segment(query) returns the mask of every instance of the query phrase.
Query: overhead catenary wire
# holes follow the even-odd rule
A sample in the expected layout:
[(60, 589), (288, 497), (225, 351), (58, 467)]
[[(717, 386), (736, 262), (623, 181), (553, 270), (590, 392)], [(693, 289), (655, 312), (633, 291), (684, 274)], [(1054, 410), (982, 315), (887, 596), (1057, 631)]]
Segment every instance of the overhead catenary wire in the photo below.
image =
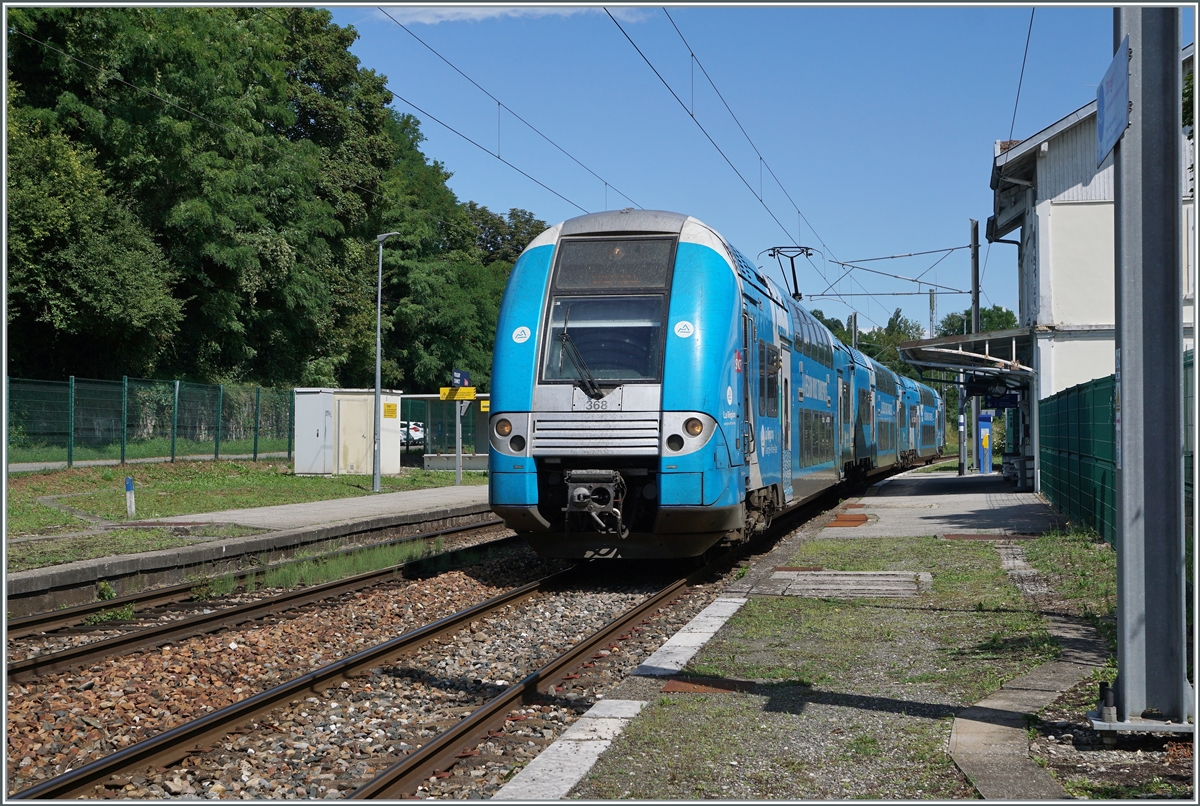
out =
[[(705, 128), (695, 116), (693, 112), (674, 90), (624, 28), (609, 11), (605, 7), (605, 12), (635, 50), (638, 54), (675, 99), (717, 151), (760, 204), (771, 218), (772, 218), (784, 233), (794, 244), (798, 243), (797, 239), (792, 238), (791, 234), (761, 197), (759, 193), (756, 193), (751, 183), (733, 163)], [(848, 303), (844, 303), (850, 310), (860, 314), (878, 327), (879, 323), (872, 319), (869, 315), (858, 310)], [(814, 234), (830, 254), (833, 253), (820, 237), (814, 230)], [(690, 56), (700, 65), (699, 61), (695, 56), (689, 45)], [(706, 78), (712, 83), (711, 79), (705, 71)], [(714, 88), (720, 96), (719, 90), (713, 85)], [(797, 208), (797, 212), (803, 217), (803, 215)], [(703, 65), (701, 64), (701, 68), (703, 72)], [(685, 38), (684, 40), (685, 45), (687, 45)]]
[[(1036, 6), (1031, 11), (1023, 57), (1015, 99), (1008, 140), (1011, 141), (1015, 128), (1015, 120), (1019, 104), (1019, 99), (1023, 83), (1023, 77), (1026, 65)], [(980, 283), (981, 289), (985, 278), (992, 242), (989, 241), (980, 275)]]
[[(258, 144), (286, 160), (293, 161), (301, 161), (300, 157), (283, 151), (267, 140), (255, 137), (247, 132), (221, 123), (181, 105), (150, 90), (138, 86), (118, 76), (112, 75), (111, 80), (133, 89), (185, 114), (193, 117), (229, 134), (253, 140)], [(26, 33), (18, 30), (13, 30), (9, 33), (15, 33), (45, 48), (80, 64), (100, 74), (106, 73), (104, 69)], [(484, 151), (492, 154), (487, 149), (454, 129), (393, 91), (385, 85), (385, 88), (397, 98)], [(564, 201), (586, 213), (590, 212), (509, 162), (493, 155), (502, 162)], [(349, 186), (382, 200), (384, 196), (380, 192), (352, 182)], [(286, 25), (281, 21), (268, 14), (263, 15), (280, 25)]]
[(526, 120), (510, 107), (499, 99), (416, 34), (408, 27), (391, 15), (385, 8), (379, 7), (378, 10), (385, 15), (414, 39), (497, 104), (498, 110), (502, 108), (540, 137), (605, 185), (606, 192), (610, 188), (638, 208), (644, 208), (561, 146)]
[[(475, 148), (485, 152), (487, 154), (497, 158), (498, 161), (503, 163), (510, 168), (530, 181), (561, 199), (576, 209), (586, 213), (591, 211), (567, 198), (557, 191), (540, 180), (518, 168), (513, 164), (499, 155), (499, 141), (497, 138), (496, 153), (487, 149), (487, 146), (477, 143), (455, 128), (422, 109), (407, 98), (401, 95), (385, 83), (383, 88), (389, 91), (394, 97), (399, 98), (403, 103), (407, 103), (409, 107), (411, 107), (437, 124), (444, 127), (448, 130), (475, 146)], [(263, 16), (287, 28), (287, 23), (284, 23), (283, 20), (273, 17), (269, 14), (264, 12)]]

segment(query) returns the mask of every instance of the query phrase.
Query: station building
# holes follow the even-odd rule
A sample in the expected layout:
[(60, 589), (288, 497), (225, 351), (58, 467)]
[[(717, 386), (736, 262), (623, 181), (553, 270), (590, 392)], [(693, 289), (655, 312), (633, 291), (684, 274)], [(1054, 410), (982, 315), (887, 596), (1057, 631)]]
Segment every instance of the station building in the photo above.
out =
[[(1112, 152), (1096, 167), (1097, 105), (1094, 100), (1022, 141), (995, 141), (990, 183), (995, 207), (985, 226), (987, 242), (1017, 245), (1019, 296), (1018, 329), (929, 339), (900, 344), (901, 357), (920, 369), (966, 373), (969, 394), (995, 397), (1015, 393), (1022, 398), (1019, 449), (1034, 467), (1033, 484), (1039, 489), (1038, 402), (1079, 384), (1111, 375), (1115, 372), (1115, 172)], [(1181, 131), (1181, 187), (1183, 283), (1180, 292), (1185, 352), (1194, 345), (1196, 274), (1195, 166), (1194, 143)], [(1181, 50), (1181, 75), (1193, 72), (1194, 43)]]

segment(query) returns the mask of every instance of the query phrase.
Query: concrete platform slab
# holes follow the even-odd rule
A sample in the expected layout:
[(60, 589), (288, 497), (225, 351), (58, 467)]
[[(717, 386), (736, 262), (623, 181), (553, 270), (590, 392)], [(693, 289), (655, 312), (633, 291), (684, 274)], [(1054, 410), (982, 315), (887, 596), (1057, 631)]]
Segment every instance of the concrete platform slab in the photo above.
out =
[(488, 500), (488, 485), (465, 485), (434, 488), (314, 502), (229, 510), (160, 518), (157, 522), (182, 524), (195, 523), (227, 523), (274, 530), (283, 530), (374, 518), (402, 513), (411, 514), (467, 505), (486, 505)]

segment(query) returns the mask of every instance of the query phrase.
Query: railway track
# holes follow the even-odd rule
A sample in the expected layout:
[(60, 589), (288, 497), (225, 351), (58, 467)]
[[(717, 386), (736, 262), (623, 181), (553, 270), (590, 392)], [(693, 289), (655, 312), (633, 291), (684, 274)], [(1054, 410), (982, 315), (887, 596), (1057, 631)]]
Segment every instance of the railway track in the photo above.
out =
[(9, 663), (7, 667), (8, 680), (15, 682), (24, 682), (40, 676), (86, 666), (107, 657), (160, 646), (195, 636), (217, 631), (340, 596), (369, 587), (390, 582), (413, 574), (435, 562), (452, 566), (476, 561), (519, 544), (519, 538), (508, 536), (485, 544), (466, 547), (430, 558), (425, 558), (319, 585), (303, 587), (233, 607), (201, 612), (186, 618), (127, 633), (73, 648)]
[[(43, 634), (67, 627), (80, 625), (101, 614), (129, 607), (144, 615), (147, 609), (164, 607), (193, 599), (197, 583), (188, 582), (182, 584), (146, 590), (106, 600), (7, 620), (6, 633), (9, 640), (30, 635)], [(394, 540), (346, 549), (326, 555), (331, 558), (364, 550), (450, 536), (469, 534), (504, 525), (502, 520), (494, 519), (489, 521), (410, 535)], [(251, 574), (262, 574), (266, 568), (257, 568), (252, 570), (233, 575), (236, 586), (242, 587)], [(274, 568), (300, 563), (313, 558), (306, 558), (277, 564)]]
[[(361, 681), (399, 672), (388, 665), (443, 637), (478, 628), (481, 623), (508, 618), (544, 621), (539, 615), (554, 612), (556, 596), (587, 598), (575, 590), (585, 573), (577, 567), (519, 587), (302, 676), (37, 785), (12, 795), (21, 799), (74, 797), (101, 794), (132, 785), (130, 781), (148, 767), (160, 768), (225, 743), (232, 731), (263, 730), (261, 716), (280, 709), (292, 713), (298, 707), (316, 709), (322, 704), (318, 693), (335, 692), (338, 698), (349, 697), (344, 688), (374, 690)], [(424, 780), (441, 775), (458, 761), (478, 754), (469, 745), (500, 731), (512, 710), (551, 689), (579, 665), (602, 649), (677, 594), (689, 581), (713, 572), (714, 564), (683, 578), (675, 579), (651, 592), (624, 593), (622, 599), (637, 599), (632, 608), (623, 603), (616, 618), (604, 618), (604, 626), (568, 646), (514, 684), (493, 680), (479, 690), (489, 693), (507, 683), (496, 695), (484, 697), (482, 707), (453, 708), (460, 717), (448, 728), (428, 737), (379, 777), (357, 791), (355, 797), (390, 797), (412, 792)], [(435, 662), (430, 669), (405, 669), (405, 674), (437, 675)], [(421, 661), (422, 668), (436, 661), (441, 652)], [(446, 715), (435, 708), (432, 725)], [(521, 609), (524, 615), (498, 616)], [(598, 606), (592, 601), (582, 608), (586, 611)], [(429, 733), (424, 726), (417, 733)]]
[[(204, 648), (193, 647), (199, 639), (120, 662), (93, 666), (80, 676), (50, 676), (53, 686), (9, 689), (10, 706), (30, 696), (24, 723), (9, 710), (9, 785), (23, 798), (83, 796), (188, 797), (243, 793), (255, 798), (301, 798), (329, 796), (390, 797), (415, 791), (458, 798), (466, 785), (474, 797), (485, 796), (573, 722), (609, 686), (614, 685), (719, 593), (718, 584), (685, 589), (676, 607), (662, 608), (652, 623), (600, 632), (601, 625), (652, 594), (648, 586), (627, 592), (630, 565), (594, 563), (591, 568), (623, 569), (613, 591), (596, 601), (546, 598), (527, 612), (502, 617), (478, 611), (456, 637), (445, 637), (455, 628), (431, 629), (439, 608), (455, 599), (438, 593), (452, 576), (451, 586), (483, 590), (455, 573), (411, 584), (402, 595), (358, 592), (332, 610), (323, 607), (304, 619), (324, 618), (325, 643), (316, 644), (268, 627), (206, 639)], [(382, 643), (352, 655), (367, 659), (364, 668), (350, 670), (350, 654), (388, 620), (378, 612), (408, 609), (408, 634), (426, 630), (424, 642), (393, 650), (411, 663), (388, 659)], [(339, 661), (295, 675), (277, 687), (254, 686), (264, 667), (291, 666), (303, 655), (333, 652)], [(771, 533), (785, 531), (820, 509), (814, 504), (777, 522)], [(596, 641), (578, 648), (576, 660), (558, 660), (583, 639), (583, 623)], [(182, 766), (165, 769), (154, 753), (187, 757)], [(184, 743), (169, 751), (147, 745), (169, 735)], [(99, 767), (112, 758), (124, 759), (142, 772)], [(95, 726), (75, 739), (64, 726), (72, 721)], [(162, 719), (169, 702), (173, 717), (189, 714), (183, 701), (200, 720)], [(175, 663), (165, 685), (155, 667)], [(31, 731), (29, 721), (57, 718)], [(392, 780), (372, 781), (386, 767)], [(76, 778), (49, 777), (63, 769)], [(248, 708), (240, 717), (227, 717), (239, 707)], [(470, 716), (489, 703), (489, 713)], [(223, 682), (210, 673), (219, 665)], [(563, 637), (567, 627), (581, 634)]]

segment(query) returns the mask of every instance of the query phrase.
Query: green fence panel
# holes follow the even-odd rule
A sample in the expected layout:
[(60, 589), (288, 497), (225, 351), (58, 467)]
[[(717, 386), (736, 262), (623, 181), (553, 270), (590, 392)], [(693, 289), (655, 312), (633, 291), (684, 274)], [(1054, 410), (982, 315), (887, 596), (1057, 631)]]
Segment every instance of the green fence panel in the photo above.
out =
[(67, 383), (11, 378), (9, 384), (8, 462), (13, 463), (66, 461), (68, 452), (69, 406)]
[[(221, 458), (254, 455), (257, 387), (250, 385), (222, 386), (179, 383), (179, 411), (174, 411), (175, 381), (130, 378), (114, 381), (74, 378), (73, 401), (69, 382), (8, 378), (8, 460), (10, 464), (171, 457), (173, 425), (177, 425), (176, 455), (214, 457), (219, 433)], [(286, 455), (290, 448), (293, 389), (262, 389), (257, 421), (258, 453)]]

